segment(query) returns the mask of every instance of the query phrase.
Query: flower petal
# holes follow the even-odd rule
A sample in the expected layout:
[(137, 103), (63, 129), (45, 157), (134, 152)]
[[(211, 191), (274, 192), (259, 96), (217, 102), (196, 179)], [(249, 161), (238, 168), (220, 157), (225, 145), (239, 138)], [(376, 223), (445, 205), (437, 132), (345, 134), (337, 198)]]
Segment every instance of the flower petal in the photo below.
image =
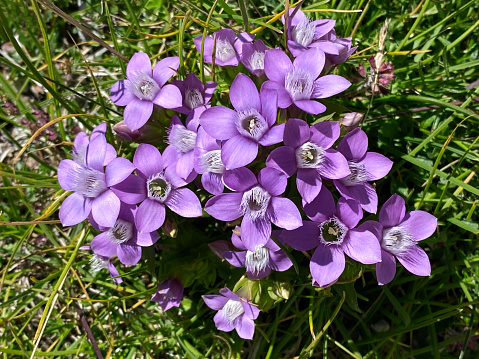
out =
[(316, 169), (309, 169), (299, 168), (297, 172), (297, 176), (296, 181), (298, 191), (303, 199), (308, 203), (312, 202), (318, 195), (322, 187), (322, 181), (320, 175)]
[(404, 199), (398, 195), (394, 194), (384, 203), (379, 213), (379, 220), (384, 228), (390, 228), (395, 226), (402, 222), (405, 215), (406, 208)]
[(92, 168), (103, 173), (104, 169), (103, 165), (106, 153), (106, 138), (103, 136), (96, 136), (93, 140), (92, 139), (87, 147), (85, 156), (86, 158), (86, 162), (87, 166)]
[(387, 284), (393, 280), (396, 273), (396, 261), (394, 256), (385, 250), (381, 250), (381, 262), (376, 264), (376, 274), (379, 285), (383, 285)]
[(133, 100), (137, 97), (130, 91), (126, 85), (129, 80), (120, 80), (113, 85), (110, 94), (110, 98), (112, 102), (119, 106), (125, 106)]
[(341, 152), (348, 161), (356, 160), (357, 161), (361, 160), (366, 153), (368, 146), (368, 138), (365, 132), (360, 129), (361, 128), (357, 128), (352, 131), (346, 134), (340, 142), (337, 148), (339, 152)]
[(270, 252), (270, 258), (269, 265), (273, 270), (278, 271), (285, 271), (294, 265), (293, 264), (291, 260), (290, 260), (286, 254), (286, 253), (281, 250), (275, 252), (271, 251)]
[(366, 211), (370, 213), (376, 213), (377, 211), (378, 198), (375, 190), (370, 184), (366, 182), (353, 186), (346, 186), (339, 180), (334, 180), (334, 184), (342, 196), (349, 199), (353, 199), (359, 202), (362, 208)]
[(221, 295), (202, 295), (202, 297), (206, 305), (210, 308), (214, 310), (221, 310), (228, 301), (229, 300), (228, 298)]
[(108, 164), (105, 169), (105, 173), (106, 183), (108, 187), (115, 185), (121, 182), (127, 178), (135, 168), (135, 167), (130, 161), (125, 158), (117, 157)]
[(233, 251), (227, 251), (223, 252), (223, 254), (224, 259), (233, 266), (238, 267), (245, 267), (246, 251), (239, 252)]
[(306, 215), (314, 221), (320, 223), (329, 220), (332, 216), (336, 214), (336, 207), (333, 196), (329, 190), (324, 186), (322, 186), (321, 190), (314, 200), (310, 203), (303, 203), (303, 207)]
[(269, 155), (266, 161), (266, 166), (272, 168), (279, 170), (285, 173), (289, 177), (293, 175), (296, 171), (297, 167), (296, 159), (294, 149), (291, 147), (286, 146), (282, 146), (274, 149)]
[(421, 276), (429, 276), (431, 273), (431, 268), (429, 259), (425, 251), (417, 245), (414, 245), (409, 247), (407, 251), (404, 253), (396, 255), (396, 257), (401, 264), (410, 272), (416, 275)]
[(276, 121), (277, 117), (278, 103), (278, 91), (276, 90), (265, 88), (261, 88), (260, 94), (261, 104), (261, 109), (260, 114), (265, 118), (267, 122), (270, 127), (274, 125)]
[(248, 165), (256, 159), (258, 152), (258, 144), (252, 140), (247, 138), (240, 135), (236, 135), (228, 140), (224, 143), (221, 152), (221, 159), (224, 165), (228, 169), (234, 169), (242, 167)]
[(340, 136), (340, 127), (337, 121), (324, 121), (311, 126), (311, 141), (325, 150), (331, 147), (334, 143)]
[(407, 228), (407, 232), (412, 236), (412, 240), (419, 241), (427, 238), (431, 236), (435, 231), (437, 227), (437, 218), (431, 214), (424, 211), (418, 211), (412, 211), (407, 213), (403, 219), (400, 224), (403, 227)]
[(293, 64), (289, 58), (284, 52), (279, 49), (273, 49), (266, 51), (264, 61), (265, 73), (269, 80), (283, 84), (284, 84), (286, 74), (293, 69)]
[(216, 195), (223, 193), (224, 189), (224, 185), (222, 177), (224, 175), (217, 173), (210, 172), (206, 172), (202, 174), (201, 178), (201, 182), (205, 190), (207, 191), (211, 194)]
[(135, 98), (127, 105), (125, 109), (123, 114), (125, 123), (130, 130), (136, 130), (142, 127), (149, 119), (153, 111), (153, 102), (145, 100), (144, 101), (137, 98)]
[(304, 120), (292, 118), (286, 122), (285, 126), (284, 137), (283, 141), (285, 145), (294, 148), (300, 147), (304, 143), (309, 141), (310, 137), (310, 128)]
[(259, 143), (263, 146), (269, 146), (274, 145), (280, 143), (283, 139), (285, 124), (279, 124), (274, 126), (267, 131), (260, 140)]
[(261, 112), (261, 104), (259, 94), (255, 84), (248, 76), (240, 72), (235, 78), (231, 86), (229, 94), (231, 103), (236, 111), (242, 111), (254, 108), (259, 112)]
[(321, 72), (324, 66), (325, 62), (325, 56), (324, 52), (316, 48), (311, 48), (311, 49), (301, 52), (301, 54), (296, 57), (293, 63), (294, 69), (302, 69), (308, 71), (311, 75), (311, 79), (317, 79)]
[(324, 158), (320, 168), (317, 169), (321, 176), (330, 179), (336, 179), (343, 178), (347, 176), (351, 173), (347, 161), (343, 155), (339, 152), (335, 150), (329, 149), (324, 152)]
[(236, 111), (230, 109), (222, 106), (216, 106), (208, 109), (203, 112), (200, 117), (200, 123), (204, 130), (211, 136), (216, 139), (221, 140), (226, 140), (234, 136), (238, 135), (238, 131), (236, 127), (235, 123), (237, 116)]
[(144, 247), (148, 247), (153, 245), (153, 244), (157, 242), (160, 237), (159, 233), (156, 231), (152, 231), (154, 232), (148, 232), (142, 233), (138, 232), (136, 241), (137, 245)]
[(381, 261), (381, 248), (375, 235), (371, 232), (367, 230), (367, 227), (359, 226), (357, 229), (349, 230), (346, 238), (342, 245), (343, 252), (356, 261), (365, 264), (373, 264)]
[(311, 98), (325, 98), (330, 97), (344, 91), (351, 86), (351, 83), (342, 76), (334, 75), (327, 75), (321, 77), (314, 82), (314, 86), (313, 91)]
[(145, 180), (135, 175), (129, 175), (125, 180), (114, 186), (111, 189), (117, 196), (122, 202), (129, 204), (136, 204), (142, 201), (147, 197), (146, 184)]
[(96, 222), (101, 226), (108, 227), (113, 227), (118, 217), (120, 210), (120, 200), (115, 194), (112, 190), (107, 190), (92, 201), (92, 216)]
[(133, 163), (141, 177), (147, 179), (151, 176), (159, 173), (163, 170), (163, 166), (164, 166), (162, 157), (158, 149), (152, 145), (146, 144), (140, 144), (137, 148), (133, 159)]
[(223, 175), (223, 180), (226, 186), (231, 189), (238, 192), (242, 192), (247, 190), (258, 184), (256, 177), (250, 169), (244, 167), (231, 170), (225, 171)]
[(113, 243), (107, 233), (108, 232), (103, 232), (92, 239), (90, 246), (95, 254), (109, 258), (114, 257), (117, 253), (117, 244)]
[(178, 87), (171, 84), (166, 84), (168, 85), (163, 86), (153, 100), (153, 103), (159, 106), (167, 109), (171, 109), (181, 107), (183, 101), (181, 92)]
[(271, 235), (271, 222), (264, 218), (258, 218), (253, 220), (248, 216), (244, 216), (241, 225), (241, 237), (242, 241), (247, 249), (254, 252), (257, 246), (266, 244), (269, 239)]
[(127, 265), (134, 265), (138, 263), (141, 257), (141, 251), (142, 253), (141, 247), (135, 244), (130, 244), (131, 241), (128, 241), (128, 242), (120, 244), (117, 249), (117, 254), (118, 258), (122, 264)]
[(240, 338), (249, 340), (253, 339), (255, 328), (254, 321), (246, 316), (247, 315), (243, 315), (238, 318), (238, 319), (236, 323), (236, 331), (238, 334)]
[(150, 59), (146, 53), (142, 52), (136, 52), (132, 57), (128, 63), (126, 71), (127, 73), (127, 77), (130, 79), (134, 78), (139, 72), (146, 74), (151, 77), (152, 76), (151, 63)]
[(320, 230), (317, 223), (303, 220), (302, 222), (302, 226), (294, 230), (284, 230), (278, 235), (279, 239), (283, 241), (291, 247), (296, 250), (303, 251), (307, 251), (317, 247), (320, 243), (319, 240)]
[(341, 222), (342, 222), (350, 229), (354, 228), (359, 222), (363, 217), (363, 212), (361, 207), (359, 203), (355, 200), (350, 200), (342, 197), (338, 200), (337, 207), (337, 214)]
[(73, 189), (71, 186), (75, 183), (71, 177), (75, 171), (81, 170), (81, 166), (77, 163), (69, 159), (66, 159), (61, 161), (58, 167), (57, 176), (58, 174), (58, 180), (62, 188), (67, 191), (72, 191)]
[(158, 202), (150, 199), (145, 199), (141, 204), (138, 209), (136, 213), (135, 220), (135, 224), (139, 232), (145, 233), (149, 233), (155, 231), (163, 225), (165, 218), (165, 208), (164, 204)]
[(345, 265), (345, 260), (344, 253), (338, 248), (334, 246), (326, 246), (321, 244), (315, 251), (311, 259), (310, 265), (310, 269), (313, 279), (318, 283), (320, 287), (326, 287), (336, 281), (344, 271)]
[(300, 213), (298, 209), (294, 203), (290, 199), (282, 197), (272, 197), (270, 202), (272, 210), (267, 212), (269, 216), (271, 221), (277, 226), (289, 230), (293, 230), (297, 228), (302, 226), (302, 222)]
[(292, 100), (290, 94), (285, 90), (284, 85), (277, 82), (271, 81), (267, 81), (262, 84), (261, 88), (260, 93), (267, 90), (270, 91), (277, 91), (277, 106), (280, 108), (287, 108), (292, 105)]
[(231, 221), (236, 219), (242, 216), (241, 205), (241, 201), (244, 193), (226, 193), (224, 194), (218, 195), (208, 200), (205, 206), (205, 211), (213, 217), (219, 220), (226, 221)]
[(179, 188), (171, 191), (168, 197), (164, 203), (173, 211), (183, 217), (191, 218), (196, 217), (201, 217), (202, 213), (201, 203), (198, 198), (194, 193), (194, 192), (187, 188)]
[(367, 181), (371, 181), (379, 179), (384, 177), (388, 174), (392, 167), (393, 162), (386, 157), (378, 153), (372, 152), (367, 152), (363, 159), (359, 162), (365, 165), (366, 170), (367, 174)]
[(321, 103), (317, 101), (311, 100), (296, 100), (298, 101), (293, 101), (296, 106), (307, 113), (315, 115), (322, 113), (326, 111), (326, 106), (325, 106)]
[(180, 62), (179, 57), (175, 56), (176, 57), (168, 57), (164, 58), (157, 63), (153, 69), (153, 78), (159, 85), (161, 88), (175, 73), (179, 66)]
[(59, 215), (60, 220), (63, 226), (71, 226), (79, 223), (86, 219), (91, 211), (92, 203), (91, 199), (83, 196), (77, 193), (73, 193), (64, 200), (60, 208)]
[(213, 319), (218, 330), (224, 331), (227, 332), (231, 331), (235, 328), (234, 324), (226, 319), (222, 310), (220, 310), (214, 317)]
[(287, 184), (287, 177), (281, 172), (273, 168), (266, 167), (261, 170), (258, 175), (258, 181), (261, 186), (273, 196), (278, 196), (284, 192), (286, 188)]

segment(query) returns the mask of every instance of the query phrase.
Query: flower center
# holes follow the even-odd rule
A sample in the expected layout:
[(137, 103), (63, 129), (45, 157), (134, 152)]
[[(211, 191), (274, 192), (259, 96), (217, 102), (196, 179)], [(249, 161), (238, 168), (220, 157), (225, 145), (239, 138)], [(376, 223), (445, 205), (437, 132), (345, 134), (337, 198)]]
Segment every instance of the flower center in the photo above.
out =
[(200, 165), (205, 172), (209, 172), (218, 173), (220, 174), (224, 172), (225, 168), (223, 162), (222, 164), (221, 155), (221, 150), (213, 150), (201, 155), (199, 158), (199, 161)]
[(415, 245), (415, 242), (411, 240), (411, 236), (404, 227), (398, 226), (394, 226), (396, 227), (388, 228), (383, 230), (383, 237), (381, 243), (381, 247), (385, 250), (395, 255), (404, 253), (410, 246)]
[(269, 127), (266, 121), (259, 112), (255, 109), (248, 109), (237, 113), (237, 117), (236, 126), (240, 134), (256, 141), (260, 140)]
[(168, 139), (168, 143), (176, 147), (179, 151), (183, 153), (187, 153), (191, 151), (195, 148), (196, 142), (197, 133), (194, 132), (182, 127), (178, 126), (173, 126), (169, 134)]
[(295, 154), (298, 168), (319, 168), (324, 160), (324, 149), (311, 142), (306, 142), (295, 150)]
[(231, 43), (227, 40), (223, 40), (217, 39), (216, 42), (216, 50), (215, 57), (221, 61), (226, 62), (230, 60), (234, 57), (236, 56), (236, 52), (234, 48)]
[(72, 184), (71, 186), (74, 191), (79, 193), (86, 197), (94, 198), (97, 197), (107, 189), (104, 173), (87, 167), (76, 167), (70, 174), (71, 176)]
[(359, 163), (352, 161), (348, 161), (348, 165), (351, 172), (348, 176), (340, 180), (345, 186), (354, 186), (365, 182), (367, 178), (367, 174), (365, 166), (363, 163)]
[(254, 252), (248, 250), (246, 254), (245, 265), (248, 270), (254, 274), (257, 274), (261, 272), (265, 269), (269, 262), (269, 249), (262, 246), (263, 245), (257, 245)]
[(91, 270), (92, 274), (93, 274), (99, 271), (104, 268), (107, 268), (109, 264), (109, 260), (105, 257), (97, 255), (98, 254), (93, 254), (89, 262), (90, 262)]
[(148, 198), (163, 203), (167, 198), (172, 188), (171, 184), (167, 181), (162, 173), (157, 173), (149, 178), (147, 181), (147, 186)]
[(141, 100), (145, 100), (152, 101), (160, 90), (160, 87), (153, 78), (146, 74), (141, 72), (134, 73), (133, 79), (129, 79), (129, 88), (133, 93), (136, 96)]
[(248, 61), (253, 71), (254, 70), (264, 70), (264, 62), (265, 54), (264, 52), (256, 51), (249, 57)]
[(231, 323), (237, 318), (244, 313), (244, 309), (241, 302), (237, 300), (235, 300), (229, 299), (222, 309), (223, 315), (226, 320), (230, 323)]
[(293, 26), (292, 35), (293, 41), (301, 45), (306, 47), (311, 44), (313, 40), (316, 26), (311, 22), (312, 21), (305, 16), (294, 28)]
[(116, 244), (120, 244), (129, 241), (133, 236), (133, 231), (134, 227), (132, 223), (119, 218), (118, 218), (113, 227), (111, 227), (107, 233), (108, 237), (110, 238), (112, 242)]
[(185, 101), (185, 106), (192, 110), (204, 104), (204, 99), (202, 94), (200, 90), (196, 88), (188, 88), (186, 92)]
[(253, 220), (264, 217), (271, 197), (269, 193), (259, 186), (257, 186), (244, 193), (242, 199), (241, 204), (241, 208), (244, 215), (248, 215)]
[(313, 80), (310, 72), (300, 68), (295, 68), (286, 74), (285, 81), (285, 88), (290, 95), (293, 101), (303, 100), (307, 99), (308, 101), (311, 97), (313, 90)]
[(334, 216), (327, 221), (321, 223), (320, 228), (320, 234), (319, 238), (322, 243), (328, 245), (340, 245), (343, 241), (346, 235), (348, 230), (347, 226), (340, 221), (337, 217)]

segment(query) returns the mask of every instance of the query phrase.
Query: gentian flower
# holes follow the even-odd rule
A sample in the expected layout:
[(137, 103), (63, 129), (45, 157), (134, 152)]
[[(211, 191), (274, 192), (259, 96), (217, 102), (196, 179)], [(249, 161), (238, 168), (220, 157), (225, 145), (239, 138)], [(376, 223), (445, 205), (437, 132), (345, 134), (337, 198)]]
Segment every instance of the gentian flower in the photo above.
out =
[(163, 311), (167, 311), (169, 309), (173, 307), (179, 307), (181, 300), (183, 296), (184, 288), (180, 281), (175, 278), (170, 278), (172, 279), (165, 280), (158, 285), (157, 290), (150, 300), (157, 301), (161, 307)]
[(265, 55), (265, 73), (269, 80), (262, 84), (262, 89), (274, 89), (278, 91), (278, 107), (283, 108), (287, 108), (293, 104), (300, 109), (310, 114), (318, 114), (323, 112), (327, 109), (322, 103), (313, 100), (330, 97), (337, 94), (348, 88), (351, 84), (347, 79), (337, 75), (328, 75), (318, 78), (325, 64), (325, 55), (320, 49), (313, 48), (302, 52), (292, 63), (284, 52), (278, 49), (272, 49), (267, 51)]
[(123, 202), (131, 204), (142, 202), (139, 207), (135, 217), (135, 224), (140, 233), (146, 233), (153, 232), (163, 225), (165, 218), (165, 206), (167, 206), (173, 211), (183, 217), (198, 217), (202, 215), (202, 210), (200, 202), (197, 196), (189, 189), (180, 187), (186, 186), (187, 182), (179, 177), (176, 173), (175, 169), (171, 166), (165, 169), (163, 159), (159, 151), (154, 146), (146, 144), (141, 144), (136, 150), (133, 160), (139, 176), (130, 176), (123, 182), (119, 186), (115, 186), (114, 190)]
[(268, 49), (262, 40), (257, 40), (252, 43), (246, 43), (242, 45), (242, 52), (240, 60), (250, 73), (258, 77), (264, 75), (264, 62), (265, 54)]
[(376, 264), (376, 272), (379, 286), (389, 283), (394, 278), (396, 271), (396, 257), (401, 264), (410, 272), (419, 276), (429, 276), (431, 272), (431, 268), (428, 256), (422, 248), (417, 245), (417, 242), (427, 238), (433, 234), (437, 227), (437, 218), (429, 213), (422, 211), (416, 211), (406, 212), (405, 202), (403, 198), (394, 193), (384, 204), (379, 213), (379, 222), (368, 221), (373, 225), (374, 233), (380, 241), (382, 262)]
[(137, 206), (123, 203), (122, 202), (118, 218), (112, 227), (106, 228), (97, 224), (93, 219), (91, 222), (92, 226), (97, 229), (102, 231), (102, 233), (94, 237), (90, 245), (94, 253), (104, 257), (112, 257), (116, 255), (122, 264), (127, 265), (132, 265), (137, 264), (141, 257), (141, 246), (152, 246), (159, 238), (159, 234), (155, 231), (148, 233), (140, 233), (135, 225), (135, 218), (137, 214)]
[(259, 144), (268, 146), (282, 142), (283, 136), (284, 124), (275, 125), (277, 113), (277, 94), (275, 90), (262, 90), (259, 94), (253, 81), (246, 75), (239, 73), (233, 82), (230, 89), (230, 100), (235, 110), (220, 106), (216, 106), (206, 110), (200, 117), (200, 124), (209, 135), (216, 139), (225, 141), (221, 153), (221, 159), (227, 169), (233, 169), (248, 165), (257, 157)]
[(353, 199), (357, 200), (365, 211), (372, 213), (376, 213), (377, 209), (378, 199), (376, 191), (367, 181), (373, 181), (384, 177), (391, 169), (393, 162), (381, 154), (374, 152), (366, 152), (368, 147), (368, 138), (365, 132), (358, 128), (344, 136), (338, 145), (338, 151), (343, 154), (348, 161), (348, 165), (351, 172), (349, 175), (341, 179), (335, 179), (334, 184), (342, 196), (348, 199)]
[(340, 135), (340, 128), (337, 122), (326, 121), (318, 123), (310, 127), (305, 121), (298, 119), (289, 119), (285, 126), (284, 137), (283, 141), (285, 146), (279, 147), (273, 150), (268, 157), (266, 161), (266, 165), (284, 172), (288, 177), (293, 175), (297, 171), (297, 176), (296, 181), (298, 190), (303, 199), (309, 203), (319, 194), (322, 184), (322, 177), (329, 179), (335, 179), (342, 178), (350, 174), (350, 172), (347, 161), (343, 155), (337, 151), (330, 148)]
[[(214, 36), (216, 35), (215, 65), (222, 66), (237, 66), (239, 62), (242, 51), (242, 44), (252, 42), (255, 35), (247, 33), (241, 33), (236, 38), (234, 31), (230, 29), (221, 29), (220, 31), (213, 33), (213, 37), (209, 36), (206, 36), (204, 42), (204, 62), (211, 64), (214, 44)], [(203, 38), (204, 37), (201, 35), (193, 39), (197, 50), (201, 55), (201, 49)]]
[[(248, 278), (253, 279), (260, 279), (268, 276), (271, 272), (271, 270), (280, 271), (285, 271), (290, 268), (293, 264), (283, 250), (270, 238), (264, 245), (257, 245), (254, 251), (247, 250), (240, 237), (233, 232), (232, 237), (232, 242), (235, 247), (243, 251), (240, 252), (234, 251), (227, 251), (223, 252), (224, 258), (232, 265), (236, 267), (246, 267), (246, 273)], [(235, 231), (240, 231), (241, 229), (236, 227)]]
[(221, 159), (221, 148), (220, 141), (218, 141), (206, 133), (206, 132), (201, 126), (198, 131), (196, 146), (194, 150), (194, 159), (195, 157), (194, 168), (195, 172), (202, 175), (201, 178), (201, 182), (205, 190), (214, 195), (222, 194), (224, 190), (223, 175), (225, 167)]
[(235, 191), (234, 193), (226, 193), (215, 196), (208, 201), (205, 206), (205, 211), (218, 220), (231, 221), (243, 216), (241, 224), (241, 235), (244, 247), (252, 252), (256, 251), (257, 246), (266, 245), (271, 235), (271, 221), (280, 228), (293, 229), (301, 227), (301, 216), (295, 204), (289, 198), (279, 197), (286, 189), (287, 179), (283, 173), (271, 168), (263, 168), (259, 173), (258, 178), (248, 169), (243, 167), (238, 169), (228, 171), (224, 173), (223, 179), (226, 186)]
[(107, 152), (107, 144), (104, 135), (98, 135), (88, 143), (85, 153), (85, 165), (81, 165), (74, 161), (67, 159), (61, 161), (58, 170), (58, 180), (62, 188), (68, 191), (75, 192), (67, 197), (60, 208), (59, 216), (63, 226), (71, 226), (81, 222), (91, 213), (95, 221), (100, 225), (106, 227), (112, 227), (118, 217), (120, 209), (120, 200), (110, 188), (110, 187), (118, 184), (125, 180), (135, 168), (129, 160), (119, 157), (111, 160), (104, 169), (104, 165)]
[[(79, 132), (76, 136), (74, 141), (73, 146), (72, 156), (74, 161), (83, 166), (86, 166), (85, 157), (86, 149), (90, 141), (98, 135), (106, 136), (105, 135), (107, 128), (106, 122), (103, 122), (94, 128), (89, 138), (85, 132)], [(106, 166), (112, 160), (117, 157), (116, 150), (111, 144), (107, 143), (106, 148), (107, 146), (105, 158), (103, 165)]]
[[(119, 284), (123, 282), (122, 278), (117, 276), (120, 274), (113, 263), (113, 257), (107, 257), (103, 256), (93, 253), (90, 259), (91, 273), (93, 275), (102, 269), (108, 268), (111, 277), (112, 277), (115, 284)], [(85, 250), (91, 250), (90, 245), (80, 247), (80, 249)]]
[(203, 295), (202, 297), (208, 307), (214, 310), (218, 310), (218, 313), (214, 317), (215, 324), (218, 330), (229, 332), (235, 329), (239, 336), (244, 339), (252, 339), (254, 335), (254, 320), (258, 317), (260, 310), (246, 299), (237, 295), (227, 288), (220, 289), (220, 295)]
[(170, 109), (177, 108), (182, 106), (182, 96), (180, 91), (175, 85), (165, 83), (176, 73), (179, 63), (179, 57), (168, 57), (163, 59), (157, 63), (152, 72), (150, 59), (146, 53), (142, 52), (138, 52), (132, 57), (127, 66), (127, 79), (118, 81), (113, 85), (110, 96), (111, 100), (118, 106), (126, 106), (124, 113), (124, 119), (127, 126), (132, 130), (138, 129), (144, 125), (150, 117), (153, 111), (154, 104), (164, 108)]
[(310, 269), (313, 279), (321, 287), (326, 287), (337, 281), (345, 268), (345, 254), (357, 261), (364, 264), (373, 264), (381, 261), (381, 251), (376, 237), (368, 223), (364, 223), (355, 228), (364, 215), (361, 208), (357, 201), (340, 198), (336, 207), (332, 194), (323, 186), (320, 193), (313, 202), (304, 205), (305, 214), (313, 221), (303, 221), (303, 226), (293, 231), (281, 231), (280, 238), (294, 249), (304, 251), (316, 248), (311, 258)]

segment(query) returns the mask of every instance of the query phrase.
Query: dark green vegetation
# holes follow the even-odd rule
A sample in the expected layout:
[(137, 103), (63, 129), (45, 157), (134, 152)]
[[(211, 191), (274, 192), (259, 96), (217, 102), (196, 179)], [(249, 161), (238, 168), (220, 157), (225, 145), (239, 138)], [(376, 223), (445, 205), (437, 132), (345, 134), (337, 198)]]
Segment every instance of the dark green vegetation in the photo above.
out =
[[(370, 150), (383, 153), (396, 162), (388, 177), (376, 183), (381, 205), (393, 192), (405, 197), (408, 210), (421, 209), (439, 217), (437, 234), (420, 243), (431, 259), (432, 276), (419, 278), (398, 267), (396, 278), (387, 286), (377, 286), (373, 268), (350, 266), (343, 283), (324, 290), (311, 289), (307, 261), (301, 253), (294, 253), (300, 275), (292, 269), (251, 286), (269, 311), (259, 314), (254, 341), (243, 341), (234, 333), (218, 332), (213, 324), (213, 313), (202, 301), (200, 295), (215, 292), (226, 285), (232, 288), (243, 273), (214, 257), (206, 243), (230, 237), (230, 229), (207, 218), (186, 221), (179, 218), (177, 239), (162, 237), (170, 252), (145, 250), (143, 260), (135, 267), (120, 267), (124, 282), (116, 287), (105, 270), (92, 277), (88, 252), (78, 248), (90, 242), (95, 232), (84, 224), (62, 229), (56, 211), (67, 194), (60, 188), (55, 177), (59, 161), (70, 155), (72, 141), (80, 126), (87, 132), (103, 120), (112, 125), (121, 120), (123, 108), (116, 108), (108, 97), (113, 82), (124, 77), (126, 62), (87, 35), (78, 25), (92, 32), (127, 59), (140, 50), (155, 58), (181, 54), (181, 76), (191, 71), (203, 74), (192, 40), (206, 29), (209, 34), (225, 26), (242, 32), (246, 21), (261, 37), (269, 46), (281, 46), (281, 21), (267, 22), (285, 6), (269, 0), (247, 1), (247, 14), (243, 1), (216, 1), (204, 0), (164, 1), (160, 0), (88, 1), (54, 1), (60, 10), (72, 18), (67, 22), (42, 4), (43, 0), (0, 2), (1, 41), (0, 72), (1, 101), (0, 116), (0, 352), (6, 358), (38, 356), (59, 357), (96, 357), (78, 314), (82, 312), (103, 356), (114, 358), (198, 358), (289, 358), (293, 357), (364, 358), (478, 358), (477, 341), (479, 333), (478, 242), (479, 150), (479, 14), (477, 1), (454, 0), (448, 1), (341, 1), (305, 2), (303, 9), (363, 10), (359, 12), (310, 12), (310, 16), (335, 18), (338, 35), (353, 36), (353, 43), (359, 47), (355, 55), (336, 72), (358, 82), (344, 94), (328, 100), (328, 114), (354, 111), (368, 113), (362, 127), (368, 133)], [(367, 59), (378, 51), (380, 31), (387, 19), (391, 20), (385, 41), (386, 61), (394, 64), (395, 76), (387, 95), (374, 94), (356, 69), (362, 62), (367, 74), (370, 68)], [(156, 303), (148, 301), (160, 281), (179, 270), (189, 275), (182, 305), (163, 314)], [(227, 102), (226, 87), (233, 75), (216, 68), (217, 102)], [(17, 159), (20, 149), (39, 127), (54, 119), (60, 119), (37, 137)], [(131, 158), (133, 144), (115, 141), (118, 152)]]

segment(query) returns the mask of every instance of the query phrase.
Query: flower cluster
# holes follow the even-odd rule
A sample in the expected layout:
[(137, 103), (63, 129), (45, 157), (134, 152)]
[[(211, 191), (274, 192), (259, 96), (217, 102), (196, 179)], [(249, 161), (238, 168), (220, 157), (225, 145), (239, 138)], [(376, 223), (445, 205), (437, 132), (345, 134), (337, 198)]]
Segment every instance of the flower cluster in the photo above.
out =
[[(339, 94), (350, 86), (349, 80), (327, 72), (348, 58), (355, 49), (348, 38), (337, 38), (333, 20), (311, 20), (300, 10), (291, 8), (288, 19), (288, 48), (293, 58), (279, 48), (271, 49), (248, 33), (235, 34), (233, 30), (223, 29), (209, 37), (196, 37), (194, 42), (205, 63), (229, 68), (236, 73), (229, 89), (229, 104), (217, 105), (213, 97), (217, 84), (211, 80), (203, 83), (192, 72), (182, 80), (171, 80), (179, 66), (179, 57), (168, 57), (161, 60), (152, 68), (148, 55), (140, 51), (132, 57), (127, 68), (127, 79), (116, 82), (111, 89), (111, 99), (116, 105), (125, 106), (123, 123), (117, 127), (117, 135), (140, 143), (130, 160), (117, 156), (116, 149), (105, 140), (106, 124), (99, 125), (89, 136), (81, 132), (74, 141), (73, 160), (62, 160), (58, 170), (58, 179), (63, 189), (74, 192), (61, 205), (60, 220), (64, 226), (76, 225), (87, 218), (99, 233), (88, 247), (95, 253), (92, 262), (97, 269), (107, 267), (118, 284), (122, 279), (113, 264), (115, 256), (123, 265), (135, 265), (141, 260), (142, 247), (152, 246), (161, 238), (158, 230), (164, 226), (171, 211), (184, 218), (208, 216), (220, 221), (239, 221), (230, 243), (221, 242), (214, 251), (234, 267), (244, 268), (245, 274), (250, 280), (260, 280), (275, 271), (285, 271), (292, 267), (290, 249), (313, 252), (310, 262), (311, 284), (324, 288), (338, 281), (346, 266), (346, 256), (362, 264), (376, 264), (378, 284), (386, 284), (394, 278), (396, 266), (395, 257), (409, 271), (418, 275), (430, 275), (429, 259), (417, 242), (432, 235), (437, 225), (435, 217), (422, 211), (405, 212), (405, 202), (397, 194), (390, 198), (379, 211), (379, 223), (370, 220), (362, 223), (363, 211), (374, 214), (378, 211), (378, 196), (372, 182), (385, 177), (392, 167), (392, 161), (377, 152), (368, 152), (368, 137), (362, 129), (356, 128), (342, 137), (340, 124), (336, 121), (310, 122), (311, 117), (328, 110), (319, 100)], [(213, 317), (217, 328), (224, 331), (236, 330), (240, 338), (251, 339), (260, 309), (251, 297), (244, 297), (224, 287), (218, 295), (203, 295), (206, 305), (219, 312)], [(165, 311), (179, 305), (187, 284), (179, 273), (162, 281), (153, 297)], [(155, 146), (144, 141), (153, 127), (150, 117), (160, 113), (170, 119), (164, 146)], [(241, 62), (255, 80), (239, 70)], [(336, 188), (338, 200), (330, 191)], [(205, 199), (203, 207), (198, 196)]]

